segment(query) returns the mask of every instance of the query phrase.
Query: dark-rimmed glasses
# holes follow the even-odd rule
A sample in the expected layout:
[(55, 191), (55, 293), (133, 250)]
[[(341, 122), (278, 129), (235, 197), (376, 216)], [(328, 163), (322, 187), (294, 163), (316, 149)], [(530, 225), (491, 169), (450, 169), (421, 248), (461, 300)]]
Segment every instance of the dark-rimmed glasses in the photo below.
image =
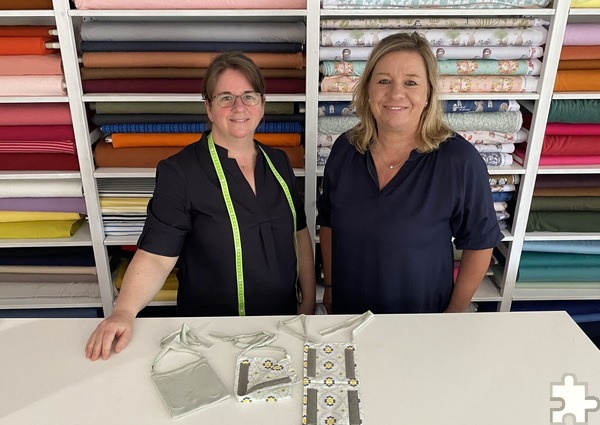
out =
[(230, 93), (221, 93), (216, 95), (211, 98), (216, 100), (217, 105), (221, 107), (226, 108), (232, 107), (235, 103), (237, 98), (240, 98), (242, 103), (246, 106), (256, 106), (261, 100), (262, 94), (254, 92), (248, 92), (241, 95), (234, 95)]

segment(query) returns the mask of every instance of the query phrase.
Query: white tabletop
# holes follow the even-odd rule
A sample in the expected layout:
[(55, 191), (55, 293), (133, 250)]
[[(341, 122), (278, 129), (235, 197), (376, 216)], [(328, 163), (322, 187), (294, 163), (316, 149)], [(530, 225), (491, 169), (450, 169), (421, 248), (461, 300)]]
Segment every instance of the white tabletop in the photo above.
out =
[[(550, 409), (560, 405), (550, 400), (551, 383), (560, 381), (565, 373), (575, 374), (579, 382), (588, 382), (588, 395), (600, 397), (600, 352), (565, 312), (521, 313), (512, 312), (432, 315), (376, 315), (357, 335), (356, 363), (360, 375), (364, 425), (397, 424), (458, 424), (550, 424)], [(292, 399), (270, 403), (241, 404), (233, 396), (234, 367), (239, 349), (219, 340), (204, 355), (232, 394), (229, 399), (176, 420), (172, 420), (150, 376), (150, 367), (162, 337), (176, 330), (185, 322), (202, 337), (210, 331), (237, 334), (263, 330), (277, 333), (277, 318), (262, 317), (234, 318), (173, 318), (137, 319), (134, 339), (126, 350), (108, 360), (92, 362), (84, 357), (84, 343), (99, 319), (0, 319), (0, 425), (150, 424), (300, 424), (302, 390), (301, 383), (294, 386)], [(302, 374), (302, 341), (281, 332), (276, 344), (286, 347), (298, 372)], [(319, 330), (342, 321), (341, 316), (315, 316), (308, 319), (309, 330)], [(590, 412), (588, 424), (600, 424), (600, 412)], [(341, 341), (350, 338), (346, 332), (340, 332), (334, 340)]]

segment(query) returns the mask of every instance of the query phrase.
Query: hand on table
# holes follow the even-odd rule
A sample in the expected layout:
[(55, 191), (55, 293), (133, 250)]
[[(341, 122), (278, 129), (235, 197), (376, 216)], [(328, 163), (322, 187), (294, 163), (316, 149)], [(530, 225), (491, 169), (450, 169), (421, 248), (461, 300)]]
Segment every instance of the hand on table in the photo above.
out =
[(86, 357), (93, 361), (101, 358), (105, 360), (109, 358), (114, 344), (114, 352), (118, 353), (126, 347), (132, 338), (133, 330), (133, 322), (134, 318), (127, 314), (121, 313), (113, 313), (112, 315), (101, 322), (92, 333), (89, 338), (86, 345), (85, 350)]

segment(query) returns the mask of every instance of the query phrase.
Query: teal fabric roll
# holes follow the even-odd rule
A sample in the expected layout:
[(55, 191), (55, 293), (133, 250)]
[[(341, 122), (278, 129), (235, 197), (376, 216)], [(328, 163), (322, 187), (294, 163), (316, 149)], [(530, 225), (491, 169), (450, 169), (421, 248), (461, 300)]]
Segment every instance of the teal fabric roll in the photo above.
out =
[(462, 59), (462, 60), (451, 59), (449, 60), (438, 60), (437, 64), (440, 75), (540, 75), (541, 69), (541, 62), (539, 59), (521, 60), (472, 60)]
[(600, 255), (600, 240), (576, 240), (570, 241), (556, 240), (554, 241), (525, 241), (523, 247), (523, 251), (548, 252), (580, 254), (589, 254)]
[[(523, 251), (521, 257), (520, 268), (551, 267), (600, 267), (600, 255), (589, 254), (562, 253)], [(600, 277), (600, 274), (595, 277)]]
[(519, 268), (517, 280), (517, 286), (519, 286), (519, 282), (589, 282), (599, 286), (598, 276), (600, 276), (600, 267), (595, 266), (591, 267), (559, 267), (550, 266), (546, 267)]

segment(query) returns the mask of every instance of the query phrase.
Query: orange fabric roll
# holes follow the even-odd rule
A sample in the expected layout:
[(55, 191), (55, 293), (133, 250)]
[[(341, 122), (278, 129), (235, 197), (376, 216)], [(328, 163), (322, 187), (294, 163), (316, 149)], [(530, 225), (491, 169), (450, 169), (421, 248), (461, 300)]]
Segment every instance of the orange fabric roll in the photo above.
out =
[(554, 92), (583, 91), (600, 91), (600, 70), (559, 70), (557, 73), (554, 88)]
[(259, 133), (254, 135), (254, 138), (260, 142), (268, 146), (275, 147), (290, 147), (299, 146), (301, 143), (301, 135), (297, 133)]
[[(143, 67), (161, 67), (184, 68), (188, 67), (205, 68), (209, 65), (211, 60), (220, 53), (217, 52), (88, 52), (83, 54), (83, 65), (88, 68)], [(304, 68), (305, 61), (302, 53), (247, 53), (246, 55), (255, 62), (257, 66), (267, 68), (293, 68), (300, 69)]]
[(562, 46), (562, 48), (560, 56), (560, 60), (568, 60), (591, 59), (600, 59), (600, 45), (591, 45), (579, 46), (573, 45), (575, 46)]
[(300, 145), (301, 146), (292, 147), (272, 146), (272, 148), (279, 149), (285, 152), (287, 155), (293, 168), (304, 168), (304, 147)]
[(2, 0), (0, 3), (0, 10), (34, 10), (38, 9), (42, 10), (51, 9), (53, 8), (52, 0)]
[[(49, 31), (56, 30), (55, 26), (14, 25), (16, 26), (0, 26), (0, 37), (32, 37), (36, 36), (47, 37), (51, 35)], [(2, 10), (2, 3), (0, 0), (0, 10)]]
[(586, 69), (600, 69), (600, 59), (588, 59), (586, 60), (560, 60), (558, 66), (558, 70), (569, 69), (577, 70)]
[(56, 39), (49, 37), (0, 37), (0, 55), (36, 55), (56, 53), (59, 49), (49, 49), (44, 46), (46, 42), (56, 41)]
[(147, 168), (155, 168), (160, 161), (179, 152), (184, 147), (135, 147), (116, 149), (111, 146), (111, 144), (102, 141), (97, 143), (94, 152), (95, 163), (97, 167), (124, 167)]
[(202, 133), (114, 133), (111, 135), (112, 147), (116, 149), (132, 147), (185, 147), (201, 139)]
[(61, 56), (58, 54), (49, 54), (47, 55), (0, 55), (0, 75), (63, 75)]

